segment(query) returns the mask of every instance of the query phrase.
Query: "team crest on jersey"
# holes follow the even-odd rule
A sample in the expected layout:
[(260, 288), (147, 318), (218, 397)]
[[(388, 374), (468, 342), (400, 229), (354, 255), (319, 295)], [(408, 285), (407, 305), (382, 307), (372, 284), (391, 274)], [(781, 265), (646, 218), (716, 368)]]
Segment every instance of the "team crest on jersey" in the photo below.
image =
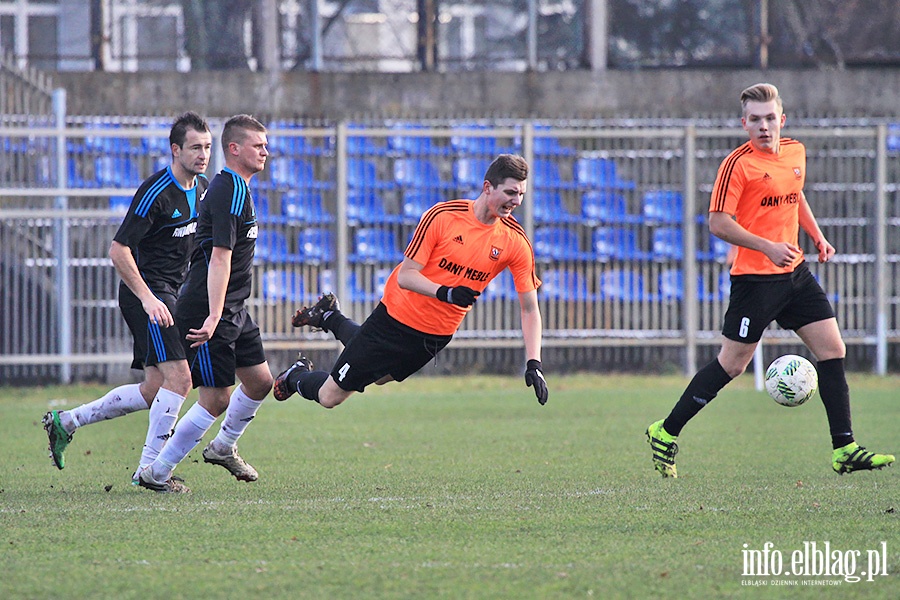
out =
[(802, 174), (800, 167), (794, 167), (793, 170), (796, 179), (799, 180), (801, 179), (801, 172)]
[(499, 257), (502, 251), (503, 250), (495, 246), (491, 247), (490, 255), (490, 259), (495, 261), (499, 260)]

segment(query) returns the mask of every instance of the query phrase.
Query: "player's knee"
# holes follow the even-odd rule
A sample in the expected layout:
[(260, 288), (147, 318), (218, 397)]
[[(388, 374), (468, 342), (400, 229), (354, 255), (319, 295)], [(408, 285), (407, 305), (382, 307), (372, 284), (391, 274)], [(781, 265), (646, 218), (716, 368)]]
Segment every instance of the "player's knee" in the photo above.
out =
[(172, 380), (171, 381), (167, 379), (162, 386), (163, 387), (185, 398), (190, 392), (192, 388), (192, 383), (190, 375), (188, 373), (187, 377), (179, 377)]
[(733, 379), (744, 373), (749, 364), (749, 360), (744, 360), (740, 357), (726, 357), (719, 355), (718, 359), (724, 371)]
[(351, 392), (347, 392), (340, 388), (329, 379), (318, 391), (318, 397), (317, 402), (325, 408), (333, 408), (339, 405), (350, 396)]

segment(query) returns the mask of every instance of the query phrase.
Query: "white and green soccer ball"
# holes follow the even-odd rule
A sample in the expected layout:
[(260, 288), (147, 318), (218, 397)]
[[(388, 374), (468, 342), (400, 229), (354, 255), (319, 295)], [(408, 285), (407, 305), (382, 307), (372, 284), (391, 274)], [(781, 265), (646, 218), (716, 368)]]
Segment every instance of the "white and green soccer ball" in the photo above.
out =
[(814, 395), (818, 386), (818, 377), (816, 369), (811, 362), (802, 356), (794, 355), (784, 355), (774, 360), (767, 369), (765, 376), (765, 383), (768, 394), (778, 403), (784, 406), (793, 407), (801, 405)]

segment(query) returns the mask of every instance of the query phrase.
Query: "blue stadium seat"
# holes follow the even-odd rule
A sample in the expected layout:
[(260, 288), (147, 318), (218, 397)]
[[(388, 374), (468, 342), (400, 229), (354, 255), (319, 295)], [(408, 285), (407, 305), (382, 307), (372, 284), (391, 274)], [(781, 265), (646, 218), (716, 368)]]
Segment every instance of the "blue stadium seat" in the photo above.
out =
[(287, 240), (285, 236), (282, 232), (269, 229), (260, 229), (257, 237), (254, 258), (255, 262), (272, 262), (277, 263), (292, 262), (296, 258), (290, 254)]
[(708, 250), (704, 249), (698, 250), (697, 256), (698, 260), (719, 262), (726, 259), (731, 247), (729, 243), (711, 234), (708, 234)]
[(579, 186), (584, 188), (608, 190), (613, 189), (634, 189), (636, 186), (634, 181), (625, 181), (618, 178), (615, 160), (608, 158), (580, 158), (576, 161), (574, 169), (575, 178)]
[(488, 284), (481, 296), (479, 297), (479, 301), (486, 301), (498, 299), (518, 299), (518, 294), (515, 288), (513, 277), (509, 269), (504, 269), (491, 281)]
[(644, 260), (650, 257), (648, 253), (639, 248), (636, 232), (631, 228), (601, 227), (594, 230), (592, 234), (592, 249), (598, 260), (604, 261), (612, 259), (623, 260)]
[(629, 269), (612, 269), (612, 270), (600, 272), (598, 284), (598, 295), (601, 300), (639, 301), (649, 299), (644, 286), (644, 278), (639, 272)]
[(348, 126), (347, 149), (348, 154), (354, 155), (371, 156), (383, 156), (387, 154), (387, 146), (384, 138), (361, 135), (353, 135), (354, 130), (367, 129), (368, 125), (357, 123), (350, 123)]
[(535, 189), (575, 189), (576, 185), (575, 181), (563, 180), (557, 162), (553, 160), (541, 159), (536, 159), (532, 167), (532, 174), (531, 178)]
[(581, 221), (580, 216), (570, 213), (563, 203), (561, 194), (557, 191), (547, 190), (537, 190), (530, 196), (534, 207), (534, 218), (537, 223), (576, 223)]
[(613, 192), (600, 190), (595, 190), (582, 193), (582, 218), (587, 225), (595, 225), (604, 223), (617, 224), (639, 223), (642, 219), (640, 215), (628, 214), (626, 198), (621, 194)]
[(281, 205), (282, 216), (289, 222), (298, 222), (302, 224), (326, 224), (334, 221), (334, 217), (325, 209), (322, 196), (319, 192), (308, 190), (302, 190), (297, 192), (287, 192), (282, 196)]
[(452, 183), (442, 181), (438, 166), (428, 159), (407, 158), (395, 160), (394, 165), (394, 179), (397, 184), (404, 188), (433, 189), (448, 189), (454, 187)]
[[(411, 156), (438, 155), (445, 155), (449, 153), (449, 147), (438, 144), (430, 135), (404, 135), (398, 132), (398, 135), (389, 137), (387, 141), (389, 149), (395, 153)], [(427, 132), (432, 128), (418, 123), (407, 122), (409, 123), (396, 123), (392, 125), (392, 129), (420, 132)]]
[(402, 223), (402, 216), (395, 214), (390, 214), (386, 211), (382, 197), (376, 191), (366, 191), (358, 190), (349, 192), (347, 199), (347, 216), (349, 224), (353, 225), (364, 224), (374, 224)]
[(348, 274), (348, 289), (351, 301), (375, 301), (380, 300), (383, 295), (385, 284), (392, 271), (390, 268), (380, 268), (374, 270), (364, 269), (362, 272), (352, 271)]
[(130, 207), (132, 199), (132, 196), (111, 196), (109, 199), (109, 208), (115, 213), (120, 216), (124, 216)]
[(455, 186), (461, 190), (470, 190), (479, 195), (483, 187), (484, 180), (484, 176), (492, 161), (487, 159), (463, 157), (456, 160), (453, 166), (453, 177)]
[(564, 300), (587, 301), (593, 298), (589, 290), (587, 279), (582, 273), (566, 269), (549, 269), (541, 273), (542, 284), (538, 291), (539, 297), (555, 300)]
[(534, 229), (533, 245), (535, 257), (542, 260), (588, 260), (593, 258), (592, 254), (581, 251), (578, 233), (564, 227), (545, 226)]
[(892, 123), (888, 125), (887, 138), (886, 142), (887, 144), (887, 149), (892, 152), (900, 152), (900, 123)]
[(540, 156), (550, 156), (554, 157), (573, 156), (577, 154), (576, 148), (561, 145), (559, 137), (544, 134), (544, 132), (549, 132), (552, 127), (545, 125), (535, 125), (534, 129), (536, 134), (533, 140), (533, 147), (535, 155)]
[(402, 215), (405, 222), (410, 224), (417, 223), (423, 213), (433, 206), (445, 200), (442, 195), (438, 190), (421, 190), (409, 189), (404, 192), (403, 196)]
[(122, 137), (98, 135), (91, 135), (91, 133), (108, 132), (119, 129), (123, 126), (119, 123), (97, 122), (87, 122), (85, 128), (84, 149), (89, 152), (94, 152), (106, 155), (122, 155), (132, 153), (131, 140), (126, 137)]
[(263, 272), (261, 288), (263, 300), (273, 302), (289, 302), (299, 304), (305, 304), (309, 299), (306, 295), (304, 282), (301, 274), (281, 269), (271, 269)]
[(314, 190), (326, 190), (335, 188), (333, 183), (316, 179), (314, 168), (310, 162), (301, 159), (285, 158), (279, 158), (271, 161), (269, 168), (270, 183), (275, 187)]
[(284, 220), (279, 217), (272, 217), (269, 208), (269, 202), (268, 198), (257, 190), (252, 190), (253, 198), (253, 205), (257, 221), (261, 223), (279, 223)]
[[(164, 135), (145, 136), (141, 138), (141, 150), (143, 154), (164, 156), (167, 163), (171, 156), (171, 150), (168, 138), (168, 133)], [(149, 122), (144, 124), (144, 129), (162, 132), (167, 132), (171, 127), (171, 123), (166, 120), (157, 119), (153, 119)]]
[(389, 229), (378, 227), (356, 229), (354, 236), (353, 252), (348, 258), (350, 262), (399, 262), (402, 258), (402, 253), (397, 244), (395, 233)]
[(370, 160), (355, 158), (349, 158), (347, 161), (347, 181), (350, 188), (369, 190), (385, 190), (392, 189), (396, 187), (393, 181), (386, 181), (378, 179), (378, 173), (376, 163)]
[(457, 135), (452, 135), (450, 139), (451, 149), (461, 155), (473, 155), (493, 158), (497, 155), (502, 153), (521, 152), (515, 144), (502, 145), (497, 138), (486, 133), (482, 135), (465, 135), (466, 132), (475, 132), (482, 131), (486, 132), (490, 128), (486, 125), (479, 125), (460, 126), (453, 128), (459, 132)]
[(89, 182), (84, 176), (82, 170), (82, 161), (70, 156), (67, 160), (67, 183), (69, 187), (77, 188), (96, 187), (93, 181)]
[(301, 135), (285, 135), (289, 132), (298, 132), (305, 128), (301, 124), (280, 120), (269, 123), (268, 145), (268, 149), (273, 155), (288, 157), (317, 156), (326, 155), (329, 151), (325, 144), (315, 142), (309, 137)]
[(310, 227), (300, 231), (298, 235), (298, 241), (299, 257), (302, 262), (329, 262), (334, 259), (335, 245), (331, 230), (325, 227)]
[(684, 256), (683, 249), (683, 236), (681, 227), (658, 227), (653, 231), (652, 244), (652, 258), (656, 260), (682, 260)]
[(142, 181), (137, 163), (128, 156), (103, 155), (95, 159), (95, 181), (101, 187), (116, 187), (133, 188), (139, 186)]
[(670, 223), (681, 223), (683, 219), (683, 198), (680, 192), (672, 190), (658, 190), (646, 192), (643, 197), (643, 207), (642, 214), (645, 222), (649, 224)]
[[(684, 279), (683, 270), (679, 268), (672, 268), (661, 271), (659, 275), (659, 299), (665, 301), (682, 300), (684, 296)], [(702, 298), (702, 282), (698, 287), (701, 294), (698, 298)]]

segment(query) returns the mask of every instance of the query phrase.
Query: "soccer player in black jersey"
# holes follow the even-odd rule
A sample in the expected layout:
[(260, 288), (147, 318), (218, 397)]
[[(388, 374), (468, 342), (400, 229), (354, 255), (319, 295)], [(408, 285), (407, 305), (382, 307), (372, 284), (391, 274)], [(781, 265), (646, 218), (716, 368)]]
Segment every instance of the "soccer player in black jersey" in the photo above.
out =
[[(240, 481), (255, 481), (258, 477), (256, 470), (242, 459), (237, 451), (237, 442), (272, 388), (273, 379), (266, 360), (258, 327), (246, 310), (244, 303), (251, 293), (252, 267), (258, 228), (256, 214), (249, 188), (250, 179), (263, 169), (268, 155), (266, 128), (250, 115), (236, 115), (226, 122), (222, 136), (226, 167), (213, 179), (199, 210), (197, 242), (184, 289), (177, 302), (176, 321), (190, 346), (187, 350), (194, 386), (199, 388), (199, 400), (180, 419), (165, 447), (154, 462), (140, 473), (138, 485), (160, 492), (184, 492), (189, 491), (172, 473), (176, 466), (196, 446), (220, 414), (226, 413), (219, 432), (201, 454), (206, 462), (221, 465)], [(236, 375), (242, 383), (231, 392)]]
[(204, 174), (209, 161), (211, 148), (211, 133), (205, 120), (195, 113), (187, 112), (176, 119), (171, 128), (169, 137), (172, 165), (153, 174), (141, 184), (134, 196), (127, 213), (111, 244), (109, 255), (121, 279), (119, 290), (119, 306), (134, 339), (132, 368), (145, 370), (142, 383), (117, 387), (101, 398), (68, 411), (50, 411), (42, 419), (49, 438), (51, 459), (60, 470), (65, 466), (64, 452), (76, 428), (150, 408), (149, 427), (139, 466), (147, 466), (155, 459), (171, 432), (185, 397), (191, 389), (191, 380), (182, 336), (175, 325), (173, 316), (177, 293), (185, 278), (189, 259), (193, 251), (199, 203), (209, 184)]

